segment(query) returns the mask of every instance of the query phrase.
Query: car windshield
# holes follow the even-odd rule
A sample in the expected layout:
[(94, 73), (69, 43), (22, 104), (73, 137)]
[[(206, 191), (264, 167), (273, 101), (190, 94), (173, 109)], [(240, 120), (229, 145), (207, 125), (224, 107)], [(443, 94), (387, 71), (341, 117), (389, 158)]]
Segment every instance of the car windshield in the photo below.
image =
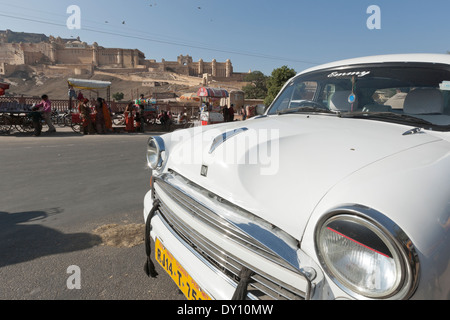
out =
[(446, 131), (450, 131), (450, 66), (446, 65), (414, 63), (392, 63), (390, 64), (369, 64), (350, 67), (321, 70), (297, 76), (290, 80), (272, 104), (268, 110), (267, 114), (314, 113), (320, 113), (333, 114), (340, 117), (359, 118), (413, 125), (427, 129)]

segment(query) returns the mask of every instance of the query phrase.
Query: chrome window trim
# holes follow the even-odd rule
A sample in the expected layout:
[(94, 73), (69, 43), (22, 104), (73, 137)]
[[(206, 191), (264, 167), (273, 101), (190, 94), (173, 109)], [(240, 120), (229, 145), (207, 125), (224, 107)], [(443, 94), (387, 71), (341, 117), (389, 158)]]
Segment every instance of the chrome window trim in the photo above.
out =
[(363, 219), (374, 225), (385, 233), (394, 246), (401, 258), (403, 273), (406, 277), (401, 280), (403, 283), (396, 293), (386, 298), (408, 299), (414, 293), (418, 285), (420, 274), (420, 263), (416, 252), (413, 243), (403, 230), (394, 222), (380, 212), (371, 208), (362, 205), (354, 204), (346, 204), (332, 209), (326, 212), (318, 222), (315, 228), (315, 249), (320, 263), (328, 275), (340, 288), (353, 297), (360, 299), (370, 299), (351, 290), (340, 282), (329, 270), (320, 253), (318, 246), (318, 237), (323, 224), (331, 218), (336, 216), (345, 215), (352, 215)]

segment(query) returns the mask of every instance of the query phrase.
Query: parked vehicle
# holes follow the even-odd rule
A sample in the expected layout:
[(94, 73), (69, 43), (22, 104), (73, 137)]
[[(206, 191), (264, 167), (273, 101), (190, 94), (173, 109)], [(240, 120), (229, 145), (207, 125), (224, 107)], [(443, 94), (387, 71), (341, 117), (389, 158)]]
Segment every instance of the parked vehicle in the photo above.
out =
[(221, 299), (448, 299), (450, 295), (449, 233), (450, 219), (450, 55), (430, 55), (420, 54), (365, 57), (326, 64), (303, 71), (288, 81), (264, 114), (245, 121), (192, 128), (149, 138), (146, 161), (152, 170), (151, 189), (144, 198), (144, 217), (147, 223), (146, 236), (156, 243), (154, 253), (148, 248), (148, 272), (152, 272), (153, 261), (160, 263), (188, 298)]

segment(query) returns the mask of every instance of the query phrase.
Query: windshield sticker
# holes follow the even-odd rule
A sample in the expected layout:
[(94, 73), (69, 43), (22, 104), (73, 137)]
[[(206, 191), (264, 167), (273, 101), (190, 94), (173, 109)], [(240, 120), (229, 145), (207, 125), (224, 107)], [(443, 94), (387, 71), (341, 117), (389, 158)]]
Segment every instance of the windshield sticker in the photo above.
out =
[(343, 72), (335, 72), (337, 71), (330, 73), (328, 76), (329, 78), (334, 77), (347, 77), (352, 76), (363, 77), (371, 73), (371, 71), (361, 71)]
[(439, 84), (440, 90), (443, 90), (450, 91), (450, 81), (443, 81), (443, 82)]
[(352, 104), (356, 101), (356, 95), (353, 93), (351, 93), (348, 98), (348, 102)]

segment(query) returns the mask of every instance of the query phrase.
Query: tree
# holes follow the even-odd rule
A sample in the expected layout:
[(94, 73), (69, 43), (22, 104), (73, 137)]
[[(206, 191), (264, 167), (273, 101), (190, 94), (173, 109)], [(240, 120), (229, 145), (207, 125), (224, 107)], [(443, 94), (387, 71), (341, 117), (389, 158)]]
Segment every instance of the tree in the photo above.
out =
[(286, 65), (281, 67), (273, 70), (271, 76), (267, 80), (267, 95), (263, 102), (267, 106), (269, 106), (275, 98), (278, 93), (286, 82), (296, 74), (295, 70), (287, 67)]
[(124, 97), (124, 93), (120, 92), (117, 92), (112, 95), (112, 96), (115, 101), (119, 101), (123, 99)]
[(262, 72), (258, 71), (254, 71), (244, 76), (244, 81), (251, 83), (241, 88), (244, 92), (246, 99), (264, 99), (267, 94), (267, 87), (266, 83), (268, 77), (263, 74)]

